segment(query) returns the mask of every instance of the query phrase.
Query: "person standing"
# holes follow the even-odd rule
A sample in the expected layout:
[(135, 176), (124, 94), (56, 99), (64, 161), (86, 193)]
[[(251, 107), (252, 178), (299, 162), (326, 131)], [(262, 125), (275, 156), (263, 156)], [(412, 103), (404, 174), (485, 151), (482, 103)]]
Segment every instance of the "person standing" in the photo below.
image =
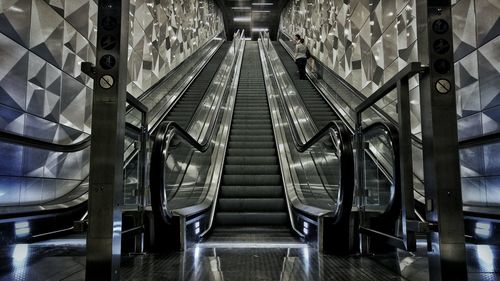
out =
[(295, 56), (295, 61), (297, 65), (299, 72), (299, 76), (300, 80), (306, 80), (306, 75), (307, 55), (307, 48), (304, 43), (304, 39), (299, 36), (301, 35), (296, 34), (295, 37), (296, 41)]

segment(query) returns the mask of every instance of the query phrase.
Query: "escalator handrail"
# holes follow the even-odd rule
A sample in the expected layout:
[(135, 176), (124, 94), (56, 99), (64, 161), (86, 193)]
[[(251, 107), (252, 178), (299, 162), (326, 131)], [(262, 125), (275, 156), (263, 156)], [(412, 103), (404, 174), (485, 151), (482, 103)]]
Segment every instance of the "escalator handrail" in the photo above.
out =
[[(170, 78), (179, 72), (181, 67), (188, 61), (184, 59), (181, 63), (176, 66), (171, 70), (163, 77), (137, 98), (141, 100), (145, 98), (155, 91), (158, 87)], [(193, 56), (197, 53), (201, 51), (207, 46), (216, 38), (221, 37), (225, 37), (225, 35), (221, 35), (225, 32), (223, 31), (222, 31), (208, 40), (192, 54), (189, 56)]]
[[(91, 143), (91, 137), (89, 136), (82, 140), (76, 143), (70, 144), (59, 144), (51, 142), (28, 136), (25, 136), (1, 130), (0, 131), (0, 141), (8, 143), (36, 148), (56, 152), (69, 153), (76, 152), (80, 151), (89, 147)], [(138, 110), (143, 114), (147, 114), (148, 108), (137, 99), (131, 95), (132, 94), (127, 93), (127, 101), (129, 105)], [(137, 128), (134, 125), (126, 123), (126, 126), (130, 128)]]
[[(202, 143), (200, 143), (195, 139), (183, 128), (175, 122), (169, 121), (162, 121), (158, 127), (154, 136), (154, 141), (151, 154), (150, 171), (150, 176), (151, 182), (150, 186), (151, 192), (151, 205), (154, 213), (158, 214), (158, 218), (162, 218), (165, 223), (169, 223), (172, 215), (171, 211), (168, 207), (167, 202), (167, 197), (165, 185), (166, 180), (165, 175), (166, 163), (169, 148), (174, 137), (179, 137), (189, 144), (193, 148), (200, 152), (205, 152), (209, 147), (211, 137), (206, 137)], [(216, 121), (210, 122), (210, 133), (207, 135), (212, 135), (215, 126), (211, 126)], [(214, 116), (218, 116), (217, 112)]]
[(5, 131), (0, 131), (0, 141), (7, 143), (35, 148), (57, 152), (68, 153), (77, 152), (89, 147), (91, 142), (91, 138), (87, 137), (79, 142), (72, 144), (58, 144), (50, 142), (27, 136), (25, 136)]
[[(321, 141), (325, 136), (329, 135), (335, 147), (337, 155), (341, 163), (340, 168), (340, 183), (341, 187), (338, 192), (336, 209), (333, 215), (335, 224), (348, 217), (346, 214), (349, 214), (351, 210), (354, 190), (354, 159), (352, 143), (352, 136), (346, 125), (342, 122), (338, 120), (334, 120), (330, 121), (306, 142), (301, 142), (299, 135), (298, 130), (293, 124), (293, 119), (286, 99), (283, 94), (283, 90), (280, 83), (276, 83), (279, 89), (279, 93), (282, 107), (288, 121), (293, 141), (295, 148), (298, 152), (302, 153)], [(264, 47), (264, 52), (269, 61), (270, 60), (268, 50)], [(265, 38), (261, 32), (260, 36), (263, 43)]]
[[(292, 135), (294, 142), (295, 147), (298, 152), (304, 152), (317, 143), (325, 136), (331, 133), (332, 130), (336, 132), (341, 138), (343, 143), (347, 145), (351, 142), (351, 138), (346, 125), (342, 122), (338, 120), (332, 120), (322, 128), (306, 142), (301, 142), (298, 130), (295, 126), (289, 126), (292, 127)], [(290, 107), (287, 100), (283, 95), (284, 90), (281, 86), (280, 83), (276, 83), (280, 90), (279, 92), (283, 107), (291, 108)], [(294, 117), (291, 114), (290, 110), (284, 110), (286, 114), (289, 124), (293, 124)], [(268, 50), (264, 48), (266, 56), (269, 58)], [(264, 37), (261, 33), (262, 42), (264, 42)], [(335, 147), (338, 149), (345, 150), (344, 148)]]
[[(221, 106), (217, 106), (216, 113), (212, 117), (209, 123), (209, 127), (208, 132), (201, 143), (194, 138), (183, 128), (175, 122), (171, 121), (163, 121), (156, 129), (153, 139), (153, 145), (151, 153), (150, 168), (150, 178), (151, 204), (154, 214), (161, 219), (165, 223), (169, 223), (172, 216), (172, 210), (169, 209), (167, 204), (168, 198), (165, 186), (166, 180), (164, 171), (166, 170), (166, 162), (168, 155), (168, 151), (174, 138), (179, 137), (193, 148), (202, 153), (207, 151), (211, 144), (212, 137), (215, 130), (217, 121), (222, 110)], [(243, 37), (245, 32), (241, 32), (240, 41)], [(235, 45), (235, 53), (237, 48)], [(234, 59), (233, 66), (235, 61)]]
[[(374, 135), (377, 131), (381, 131), (388, 136), (389, 142), (391, 147), (393, 151), (392, 156), (393, 164), (393, 182), (391, 186), (390, 193), (390, 197), (389, 202), (386, 207), (382, 214), (394, 214), (394, 212), (399, 212), (401, 204), (401, 176), (400, 172), (399, 151), (399, 135), (398, 130), (395, 125), (389, 122), (375, 122), (363, 128), (362, 131), (363, 136)], [(369, 147), (364, 150), (370, 154)]]
[[(326, 70), (330, 74), (336, 78), (350, 93), (360, 99), (361, 102), (367, 99), (365, 95), (364, 95), (346, 81), (343, 78), (328, 67), (320, 60), (315, 57), (315, 56), (311, 54), (311, 58), (314, 59), (315, 63), (321, 65), (322, 69)], [(387, 120), (394, 125), (397, 126), (397, 121), (395, 120), (382, 110), (378, 106), (374, 104), (371, 109), (373, 110), (380, 116)], [(422, 147), (422, 140), (414, 135), (412, 133), (412, 139), (418, 147)], [(282, 34), (288, 38), (292, 38), (286, 33), (280, 31), (280, 34)]]

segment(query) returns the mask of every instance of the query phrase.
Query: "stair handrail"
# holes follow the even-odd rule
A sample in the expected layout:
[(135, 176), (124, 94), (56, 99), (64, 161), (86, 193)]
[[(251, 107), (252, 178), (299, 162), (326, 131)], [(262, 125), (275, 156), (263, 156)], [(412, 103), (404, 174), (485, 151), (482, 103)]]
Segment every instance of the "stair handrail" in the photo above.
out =
[[(354, 188), (354, 158), (352, 144), (352, 137), (346, 126), (342, 121), (334, 120), (330, 121), (306, 142), (302, 142), (297, 128), (293, 124), (294, 119), (289, 109), (290, 107), (288, 101), (283, 95), (284, 91), (281, 84), (276, 81), (276, 76), (274, 76), (280, 97), (281, 103), (280, 103), (288, 121), (294, 145), (296, 150), (301, 153), (305, 152), (314, 145), (319, 143), (325, 136), (329, 136), (335, 147), (336, 153), (341, 163), (340, 168), (340, 174), (341, 176), (340, 183), (343, 188), (339, 188), (336, 209), (334, 213), (334, 223), (338, 223), (342, 219), (351, 211)], [(268, 61), (270, 61), (268, 50), (270, 47), (269, 43), (263, 49)], [(265, 36), (261, 31), (260, 35), (262, 42), (265, 42)], [(276, 73), (274, 66), (270, 63), (274, 73)]]
[[(215, 131), (217, 121), (220, 115), (222, 99), (220, 99), (219, 104), (216, 108), (216, 114), (212, 115), (207, 132), (201, 143), (193, 137), (183, 128), (177, 123), (173, 121), (163, 121), (157, 128), (153, 138), (153, 145), (151, 153), (150, 170), (150, 178), (151, 204), (154, 215), (160, 218), (165, 223), (169, 224), (173, 213), (168, 207), (168, 197), (166, 193), (166, 179), (164, 171), (166, 170), (166, 161), (171, 144), (175, 137), (178, 137), (185, 141), (189, 146), (202, 153), (207, 151), (211, 144), (212, 137)], [(244, 38), (244, 31), (238, 31), (235, 37), (239, 40), (234, 40), (232, 48), (235, 50), (235, 55), (231, 64), (233, 67), (236, 61), (236, 51)], [(226, 88), (230, 76), (229, 74), (222, 88)]]

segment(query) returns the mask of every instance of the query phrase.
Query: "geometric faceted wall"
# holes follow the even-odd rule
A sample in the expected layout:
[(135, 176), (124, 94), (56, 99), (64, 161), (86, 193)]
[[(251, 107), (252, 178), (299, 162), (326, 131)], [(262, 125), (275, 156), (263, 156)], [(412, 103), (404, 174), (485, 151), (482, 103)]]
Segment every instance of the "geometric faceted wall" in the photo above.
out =
[[(1, 0), (0, 5), (0, 129), (56, 143), (68, 144), (86, 138), (90, 133), (92, 94), (93, 81), (79, 70), (82, 61), (95, 62), (95, 51), (97, 15), (97, 5), (95, 0)], [(128, 90), (138, 96), (195, 51), (210, 38), (223, 30), (222, 15), (212, 0), (130, 0), (130, 23), (128, 67), (129, 71)], [(57, 153), (0, 143), (1, 162), (0, 167), (0, 205), (22, 204), (50, 200), (70, 191), (88, 175), (89, 150), (73, 153)]]
[(136, 96), (149, 88), (161, 78), (215, 35), (223, 31), (223, 25), (222, 14), (213, 0), (170, 0), (156, 1), (132, 0), (130, 8), (132, 16), (130, 18), (129, 53), (128, 67), (129, 75), (128, 91)]
[[(452, 9), (453, 15), (455, 70), (457, 93), (457, 108), (459, 139), (472, 138), (500, 131), (500, 3), (496, 0), (456, 0)], [(462, 184), (464, 204), (494, 207), (500, 206), (500, 158), (500, 143), (475, 147), (461, 150), (462, 174)]]
[[(368, 97), (409, 62), (418, 61), (417, 44), (418, 39), (415, 0), (291, 0), (282, 12), (280, 29), (287, 34), (300, 34), (306, 37), (306, 41), (311, 53), (362, 93)], [(498, 0), (457, 0), (452, 2), (455, 67), (457, 98), (457, 111), (459, 140), (500, 131), (500, 4)], [(500, 206), (500, 161), (496, 155), (500, 155), (500, 144), (494, 144), (460, 150), (463, 198), (465, 204), (487, 207)], [(418, 81), (411, 82), (410, 95), (412, 102), (412, 132), (418, 136), (420, 132), (418, 100)], [(396, 116), (394, 95), (391, 100), (383, 101), (378, 105), (391, 115)]]
[(368, 0), (347, 1), (339, 0), (332, 1), (322, 0), (292, 0), (285, 9), (282, 15), (281, 29), (290, 35), (299, 34), (307, 37), (307, 43), (312, 53), (330, 68), (350, 83), (361, 92), (368, 95), (375, 91), (386, 81), (410, 62), (417, 61), (417, 46), (415, 6), (415, 0), (386, 0), (382, 1)]

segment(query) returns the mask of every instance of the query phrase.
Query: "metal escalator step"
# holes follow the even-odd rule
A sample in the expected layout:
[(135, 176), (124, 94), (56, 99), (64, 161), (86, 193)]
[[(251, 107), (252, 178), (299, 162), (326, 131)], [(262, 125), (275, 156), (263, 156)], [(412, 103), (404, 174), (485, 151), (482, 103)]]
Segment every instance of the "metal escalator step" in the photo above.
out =
[(244, 196), (247, 198), (282, 198), (284, 195), (284, 191), (282, 185), (268, 186), (233, 186), (225, 185), (220, 187), (220, 191), (219, 198), (240, 198)]
[(227, 151), (227, 155), (230, 156), (272, 156), (276, 155), (276, 149), (272, 148), (261, 148), (257, 149), (247, 148), (228, 148)]
[(232, 131), (234, 135), (254, 136), (263, 135), (271, 135), (271, 137), (273, 133), (272, 129), (257, 129), (249, 130), (235, 129), (230, 130)]
[(217, 212), (215, 216), (215, 220), (217, 225), (247, 226), (248, 225), (286, 225), (288, 217), (286, 212), (281, 212), (221, 212)]
[(270, 165), (279, 164), (279, 161), (277, 157), (271, 156), (227, 156), (226, 159), (225, 163), (229, 165), (233, 164), (234, 165)]
[(222, 180), (222, 185), (232, 185), (236, 186), (237, 185), (248, 186), (271, 185), (281, 185), (281, 175), (257, 175), (259, 176), (253, 175), (223, 175)]
[(233, 129), (244, 130), (255, 130), (268, 129), (272, 129), (272, 125), (270, 124), (235, 124), (233, 123), (232, 127)]
[(279, 165), (225, 165), (224, 170), (224, 174), (227, 175), (273, 175), (280, 174), (280, 170)]
[(272, 124), (267, 99), (263, 75), (261, 70), (257, 44), (248, 43), (245, 49), (235, 105), (220, 190), (215, 220), (216, 225), (233, 226), (241, 225), (246, 226), (278, 225), (285, 226), (288, 220), (281, 178), (279, 163), (275, 146)]
[(259, 142), (235, 141), (231, 141), (233, 142), (230, 142), (228, 147), (231, 148), (275, 148), (275, 143), (273, 142), (267, 142), (263, 141)]
[(262, 141), (274, 141), (274, 136), (272, 135), (249, 135), (251, 136), (245, 135), (230, 135), (230, 137), (229, 141), (257, 141), (255, 142)]
[(286, 208), (286, 204), (284, 198), (221, 198), (217, 207), (219, 212), (282, 212)]

